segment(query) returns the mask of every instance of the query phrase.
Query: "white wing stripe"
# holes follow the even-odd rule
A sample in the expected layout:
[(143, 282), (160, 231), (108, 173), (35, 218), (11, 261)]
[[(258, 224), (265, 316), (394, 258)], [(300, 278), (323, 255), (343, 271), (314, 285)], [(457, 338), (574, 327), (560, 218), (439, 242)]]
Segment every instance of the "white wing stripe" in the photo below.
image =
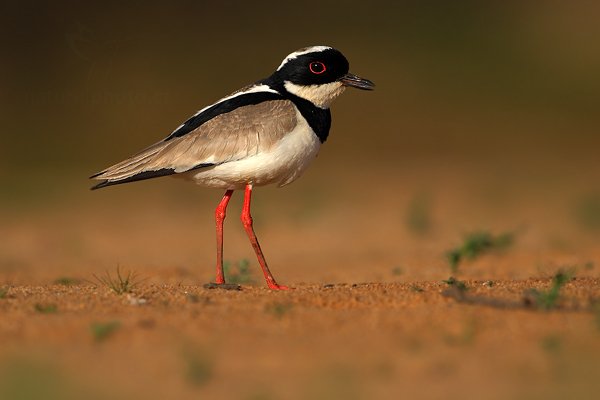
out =
[[(279, 94), (279, 92), (273, 89), (267, 85), (260, 84), (252, 86), (247, 89), (236, 92), (226, 97), (220, 99), (214, 103), (210, 105), (205, 107), (194, 114), (193, 116), (197, 116), (208, 109), (218, 104), (231, 99), (245, 94), (261, 92), (269, 92)], [(178, 127), (175, 131), (181, 128), (184, 124), (182, 126)]]

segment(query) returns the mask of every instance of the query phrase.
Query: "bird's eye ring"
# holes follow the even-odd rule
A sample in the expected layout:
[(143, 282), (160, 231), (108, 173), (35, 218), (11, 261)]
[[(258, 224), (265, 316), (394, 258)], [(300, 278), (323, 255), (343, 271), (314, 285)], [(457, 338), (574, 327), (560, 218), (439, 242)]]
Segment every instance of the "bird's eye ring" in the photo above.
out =
[(315, 62), (311, 62), (309, 65), (309, 68), (312, 73), (315, 74), (319, 75), (325, 72), (326, 71), (326, 67), (324, 63), (319, 61)]

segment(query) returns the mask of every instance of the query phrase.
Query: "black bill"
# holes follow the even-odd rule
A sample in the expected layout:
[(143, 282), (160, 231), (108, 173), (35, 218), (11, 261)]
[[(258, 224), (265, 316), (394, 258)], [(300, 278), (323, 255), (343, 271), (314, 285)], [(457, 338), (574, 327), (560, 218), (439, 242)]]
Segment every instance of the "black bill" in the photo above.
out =
[(348, 73), (338, 80), (343, 83), (343, 85), (365, 90), (373, 90), (375, 86), (373, 82), (367, 79), (362, 78), (350, 73)]

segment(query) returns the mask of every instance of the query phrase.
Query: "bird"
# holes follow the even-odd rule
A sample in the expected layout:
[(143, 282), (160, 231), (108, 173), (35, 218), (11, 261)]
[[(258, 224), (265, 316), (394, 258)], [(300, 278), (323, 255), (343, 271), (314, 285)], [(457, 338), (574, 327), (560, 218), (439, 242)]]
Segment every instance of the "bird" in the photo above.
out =
[(276, 70), (268, 77), (238, 90), (203, 108), (188, 119), (164, 139), (130, 157), (95, 174), (89, 178), (102, 181), (91, 188), (93, 190), (115, 185), (165, 176), (180, 177), (205, 187), (224, 189), (225, 193), (215, 210), (216, 234), (217, 240), (216, 285), (226, 285), (223, 267), (223, 225), (228, 204), (235, 190), (244, 190), (241, 221), (258, 259), (268, 287), (274, 290), (287, 290), (288, 286), (278, 284), (269, 269), (254, 229), (250, 208), (253, 188), (275, 183), (279, 188), (288, 184), (300, 177), (317, 155), (322, 144), (328, 139), (331, 123), (330, 104), (349, 87), (365, 90), (374, 90), (374, 82), (350, 73), (348, 60), (340, 51), (332, 47), (319, 45), (302, 48), (286, 56)]

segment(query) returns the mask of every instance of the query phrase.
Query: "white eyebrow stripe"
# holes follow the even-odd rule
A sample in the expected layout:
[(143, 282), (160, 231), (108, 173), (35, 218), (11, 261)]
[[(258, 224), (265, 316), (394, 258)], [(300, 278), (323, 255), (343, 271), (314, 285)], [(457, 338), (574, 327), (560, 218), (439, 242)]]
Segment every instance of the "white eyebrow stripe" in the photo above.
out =
[(285, 64), (291, 60), (296, 58), (299, 56), (310, 53), (315, 52), (321, 52), (332, 48), (328, 46), (312, 46), (292, 53), (290, 54), (285, 58), (277, 69), (278, 72)]

